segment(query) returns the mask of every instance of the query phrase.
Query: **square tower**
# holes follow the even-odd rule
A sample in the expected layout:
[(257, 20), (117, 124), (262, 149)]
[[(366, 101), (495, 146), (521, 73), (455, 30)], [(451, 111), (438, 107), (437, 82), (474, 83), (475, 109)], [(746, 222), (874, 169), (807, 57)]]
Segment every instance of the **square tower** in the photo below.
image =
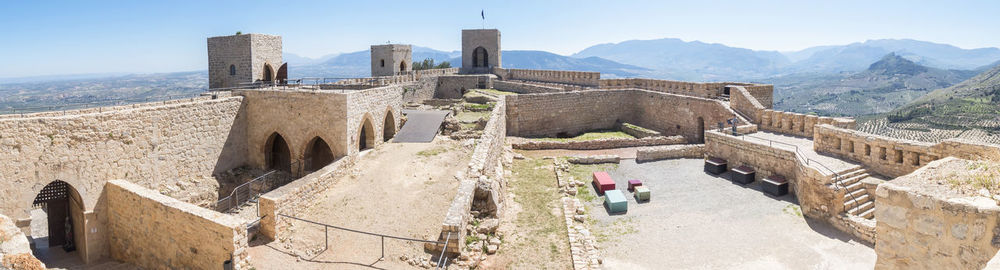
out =
[(261, 34), (240, 34), (236, 35), (212, 37), (207, 39), (208, 51), (209, 88), (218, 88), (237, 87), (241, 84), (264, 81), (287, 80), (287, 67), (282, 61), (282, 41), (281, 36)]
[(501, 60), (500, 32), (496, 29), (464, 29), (462, 32), (462, 73), (489, 73), (492, 68), (497, 68), (502, 67)]
[(412, 71), (412, 52), (411, 45), (401, 44), (387, 44), (385, 45), (372, 45), (370, 50), (371, 60), (371, 76), (392, 76), (401, 73)]

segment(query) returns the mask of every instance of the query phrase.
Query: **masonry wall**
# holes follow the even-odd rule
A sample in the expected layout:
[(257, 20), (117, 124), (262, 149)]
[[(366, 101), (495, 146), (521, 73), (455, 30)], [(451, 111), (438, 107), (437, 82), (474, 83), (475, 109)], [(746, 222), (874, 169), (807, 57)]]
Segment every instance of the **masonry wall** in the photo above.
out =
[[(208, 61), (208, 68), (210, 88), (218, 88), (235, 87), (242, 83), (252, 82), (253, 75), (251, 55), (250, 35), (236, 35), (230, 36), (211, 37), (207, 39)], [(236, 71), (235, 75), (230, 75), (229, 66), (234, 64)]]
[[(384, 45), (372, 45), (370, 50), (371, 64), (371, 76), (391, 76), (412, 71), (412, 50), (410, 45), (398, 44), (388, 44)], [(402, 64), (403, 69), (400, 68)]]
[(876, 269), (982, 269), (997, 253), (1000, 246), (997, 242), (1000, 232), (1000, 209), (995, 200), (989, 198), (958, 194), (946, 186), (934, 183), (942, 180), (946, 174), (969, 167), (973, 162), (952, 158), (946, 158), (931, 163), (913, 173), (880, 185), (877, 189), (875, 204), (878, 240), (875, 247), (877, 255)]
[[(384, 128), (390, 128), (394, 130), (393, 135), (399, 128), (399, 121), (403, 115), (401, 115), (404, 86), (400, 85), (395, 85), (359, 91), (349, 92), (347, 96), (347, 133), (351, 140), (350, 145), (349, 153), (353, 154), (359, 152), (361, 129), (364, 121), (371, 121), (374, 133), (374, 138), (375, 144), (370, 146), (373, 147), (384, 142), (383, 131)], [(392, 116), (392, 126), (384, 126), (386, 118), (390, 113)]]
[[(329, 91), (279, 90), (249, 90), (236, 92), (246, 98), (246, 114), (249, 128), (247, 133), (249, 165), (260, 168), (266, 167), (267, 142), (276, 132), (287, 142), (293, 163), (302, 161), (309, 143), (313, 138), (320, 137), (331, 147), (331, 151), (336, 158), (345, 156), (349, 153), (348, 148), (350, 141), (346, 133), (346, 95)], [(295, 174), (299, 168), (293, 168)]]
[(190, 204), (162, 195), (157, 192), (123, 180), (108, 181), (105, 191), (108, 207), (108, 225), (111, 256), (116, 260), (131, 263), (143, 268), (202, 269), (221, 269), (225, 261), (231, 260), (233, 269), (250, 269), (246, 230), (238, 218)]
[(559, 92), (565, 92), (564, 88), (553, 87), (535, 84), (507, 81), (495, 80), (497, 81), (493, 81), (493, 88), (498, 90), (512, 92), (522, 94), (552, 93)]
[(855, 120), (850, 118), (845, 118), (823, 117), (790, 112), (778, 111), (767, 109), (760, 113), (758, 126), (761, 130), (785, 134), (803, 137), (813, 137), (815, 125), (830, 125), (853, 130), (856, 126)]
[(572, 71), (552, 70), (509, 69), (503, 69), (493, 71), (505, 80), (517, 80), (555, 83), (595, 87), (599, 86), (600, 76), (599, 72)]
[(64, 116), (54, 116), (50, 113), (0, 119), (0, 176), (0, 182), (12, 184), (18, 188), (0, 189), (0, 213), (19, 220), (30, 219), (29, 211), (34, 198), (43, 187), (52, 181), (61, 180), (68, 183), (80, 193), (86, 213), (93, 211), (108, 179), (125, 179), (150, 189), (181, 196), (191, 201), (214, 201), (217, 197), (217, 182), (211, 175), (243, 165), (246, 161), (246, 120), (242, 97), (223, 97), (215, 100), (207, 98), (159, 103), (154, 103), (85, 110), (81, 113), (70, 111)]
[(633, 116), (635, 119), (627, 122), (661, 132), (664, 136), (680, 135), (688, 139), (688, 143), (703, 143), (704, 130), (716, 127), (716, 123), (725, 123), (727, 119), (738, 118), (735, 112), (728, 108), (722, 101), (709, 99), (654, 92), (650, 91), (632, 90), (630, 100), (634, 101), (634, 106), (637, 110)]
[[(282, 40), (280, 36), (259, 34), (249, 34), (251, 37), (251, 54), (253, 63), (252, 68), (252, 76), (251, 81), (256, 81), (261, 80), (268, 81), (276, 79), (279, 69), (283, 63), (282, 54)], [(265, 66), (270, 66), (272, 70), (271, 78), (264, 78)]]
[(272, 240), (280, 240), (287, 236), (287, 229), (290, 225), (290, 220), (280, 215), (295, 216), (309, 205), (319, 199), (319, 195), (331, 188), (338, 176), (342, 174), (355, 163), (355, 156), (350, 156), (339, 159), (319, 170), (262, 195), (258, 202), (259, 212), (262, 218), (260, 222), (260, 233)]
[[(502, 67), (501, 34), (497, 29), (462, 29), (462, 73), (485, 73), (495, 67)], [(473, 62), (473, 52), (478, 47), (483, 47), (487, 53), (488, 65), (485, 67), (474, 67)]]
[(466, 91), (473, 89), (487, 89), (493, 87), (492, 75), (450, 75), (448, 76), (442, 76), (438, 77), (438, 85), (434, 97), (442, 99), (456, 99), (461, 98)]
[(739, 112), (754, 123), (760, 123), (762, 114), (766, 108), (755, 98), (749, 93), (745, 87), (741, 86), (736, 86), (731, 89), (730, 106), (734, 110)]
[(13, 269), (17, 270), (24, 269), (45, 269), (45, 265), (33, 255), (31, 250), (29, 240), (15, 224), (13, 220), (6, 216), (0, 214), (0, 269)]

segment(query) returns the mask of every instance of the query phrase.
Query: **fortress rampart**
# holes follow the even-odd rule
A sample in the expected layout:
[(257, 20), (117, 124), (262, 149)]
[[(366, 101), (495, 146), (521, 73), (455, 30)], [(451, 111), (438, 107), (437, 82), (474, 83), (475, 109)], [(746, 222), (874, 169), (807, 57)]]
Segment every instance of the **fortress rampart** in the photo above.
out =
[[(752, 96), (766, 108), (772, 108), (772, 96), (773, 86), (769, 85), (731, 82), (689, 82), (653, 79), (630, 78), (628, 79), (602, 79), (599, 83), (599, 88), (604, 89), (612, 89), (635, 88), (667, 93), (706, 98), (717, 98), (731, 95), (731, 86), (743, 86), (748, 92)], [(730, 90), (726, 89), (730, 86)]]
[(572, 71), (550, 70), (511, 69), (494, 69), (493, 73), (499, 76), (504, 80), (517, 80), (567, 84), (594, 87), (599, 86), (600, 76), (599, 72)]

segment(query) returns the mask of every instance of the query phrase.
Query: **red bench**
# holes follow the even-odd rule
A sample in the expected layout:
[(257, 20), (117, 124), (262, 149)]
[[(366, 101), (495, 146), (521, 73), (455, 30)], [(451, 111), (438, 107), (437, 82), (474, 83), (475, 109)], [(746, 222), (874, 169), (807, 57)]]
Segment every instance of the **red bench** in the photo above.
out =
[(603, 195), (605, 191), (610, 190), (615, 190), (615, 183), (611, 177), (606, 172), (600, 171), (602, 172), (593, 172), (593, 184), (596, 190), (599, 195)]

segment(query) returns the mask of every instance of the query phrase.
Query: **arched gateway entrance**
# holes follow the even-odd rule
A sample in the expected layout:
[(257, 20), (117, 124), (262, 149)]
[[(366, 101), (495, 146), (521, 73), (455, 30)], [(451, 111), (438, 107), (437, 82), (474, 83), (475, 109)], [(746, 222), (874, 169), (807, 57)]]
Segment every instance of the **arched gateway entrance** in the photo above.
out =
[(393, 114), (390, 109), (386, 114), (383, 125), (383, 142), (387, 142), (393, 138), (395, 133), (396, 133), (395, 122)]
[(358, 140), (359, 151), (373, 148), (375, 145), (374, 130), (373, 125), (370, 118), (365, 117), (364, 121), (360, 129)]
[(84, 233), (84, 204), (83, 199), (76, 189), (66, 182), (55, 180), (41, 189), (32, 202), (30, 230), (29, 234), (33, 253), (40, 260), (45, 263), (64, 260), (68, 257), (77, 257), (76, 253), (78, 243), (83, 243)]
[(268, 170), (280, 170), (288, 172), (291, 172), (291, 160), (290, 149), (287, 143), (280, 134), (275, 132), (269, 138), (265, 147), (265, 151), (266, 165)]

